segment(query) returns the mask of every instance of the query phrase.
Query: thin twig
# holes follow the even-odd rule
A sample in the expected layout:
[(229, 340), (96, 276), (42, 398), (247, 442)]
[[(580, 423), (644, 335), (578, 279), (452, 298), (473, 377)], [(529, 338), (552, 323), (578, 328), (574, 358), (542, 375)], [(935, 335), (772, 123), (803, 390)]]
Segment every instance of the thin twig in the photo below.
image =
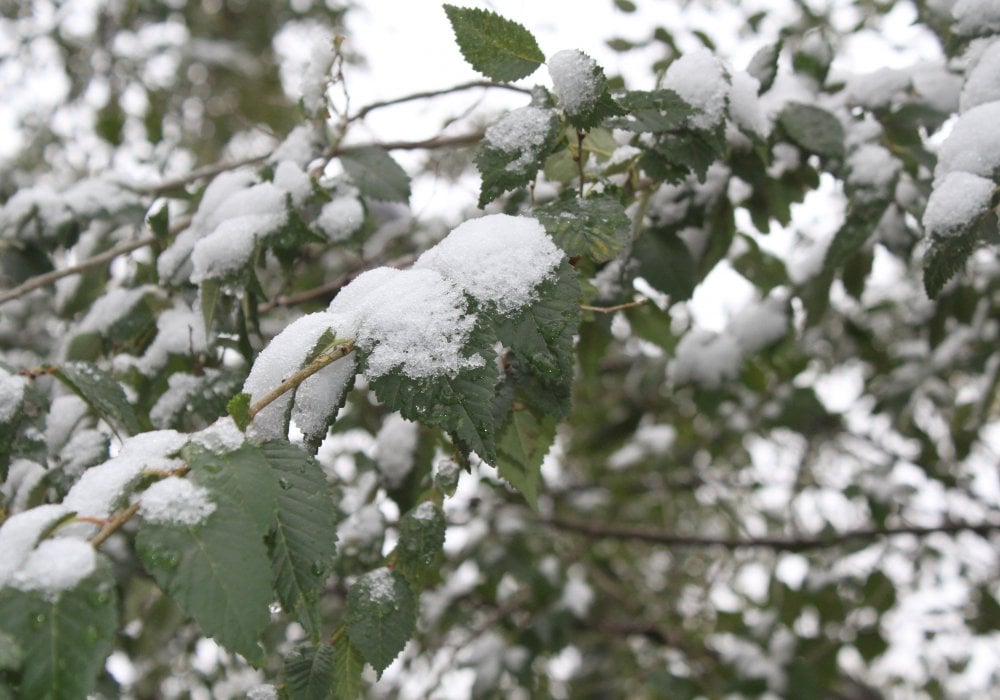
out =
[(333, 362), (345, 356), (354, 350), (354, 341), (349, 339), (341, 341), (330, 349), (322, 353), (309, 364), (285, 379), (276, 387), (251, 406), (249, 410), (249, 416), (251, 420), (262, 410), (282, 395), (298, 386), (306, 379)]
[(670, 546), (691, 547), (720, 547), (732, 550), (746, 548), (762, 548), (794, 552), (837, 547), (853, 541), (863, 541), (903, 535), (922, 537), (937, 533), (952, 534), (971, 532), (984, 536), (993, 533), (1000, 533), (1000, 523), (992, 524), (947, 523), (935, 527), (906, 526), (880, 529), (870, 528), (857, 529), (831, 535), (812, 538), (807, 537), (770, 536), (746, 538), (711, 537), (679, 534), (638, 526), (603, 524), (555, 516), (541, 518), (541, 522), (563, 530), (598, 539), (634, 540)]
[(72, 266), (56, 270), (33, 277), (8, 291), (0, 293), (0, 304), (19, 298), (34, 290), (51, 284), (62, 278), (81, 273), (109, 262), (115, 258), (156, 242), (156, 236), (149, 235), (138, 239), (124, 243)]
[(386, 150), (409, 150), (432, 149), (464, 146), (476, 144), (483, 138), (485, 131), (480, 130), (475, 132), (453, 136), (442, 136), (416, 141), (402, 141), (376, 142), (360, 144), (342, 145), (328, 150), (325, 156), (331, 158), (355, 150), (372, 147), (377, 147)]
[(649, 300), (645, 299), (641, 299), (636, 301), (625, 303), (607, 307), (600, 307), (581, 304), (579, 309), (586, 311), (601, 313), (611, 313), (616, 311), (623, 310), (640, 306), (644, 304)]
[(226, 171), (233, 170), (265, 160), (270, 154), (268, 153), (239, 160), (215, 164), (196, 169), (183, 176), (139, 189), (141, 193), (152, 195), (161, 195), (184, 187), (200, 179), (214, 176)]
[(137, 501), (117, 515), (104, 526), (94, 537), (90, 539), (90, 543), (94, 548), (98, 547), (133, 517), (138, 511), (141, 503)]
[(372, 103), (362, 108), (348, 120), (355, 121), (362, 119), (370, 112), (381, 108), (401, 104), (406, 102), (435, 97), (478, 87), (487, 88), (501, 88), (531, 95), (531, 90), (513, 85), (483, 80), (477, 80), (442, 89), (419, 92), (396, 98)]

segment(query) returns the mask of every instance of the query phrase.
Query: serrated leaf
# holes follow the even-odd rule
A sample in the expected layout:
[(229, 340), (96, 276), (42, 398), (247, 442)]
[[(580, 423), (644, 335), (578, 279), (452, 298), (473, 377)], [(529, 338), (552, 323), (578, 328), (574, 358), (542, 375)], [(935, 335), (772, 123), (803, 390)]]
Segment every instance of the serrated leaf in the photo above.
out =
[(712, 131), (686, 129), (681, 131), (662, 134), (652, 148), (644, 150), (639, 162), (641, 166), (651, 177), (672, 182), (678, 182), (686, 177), (689, 173), (694, 172), (700, 181), (704, 181), (710, 166), (724, 154), (726, 145), (722, 130)]
[(112, 376), (95, 365), (83, 362), (69, 362), (59, 366), (53, 374), (82, 399), (102, 418), (108, 421), (113, 427), (116, 425), (124, 429), (129, 436), (140, 432), (141, 428), (132, 407), (129, 403), (121, 386)]
[(647, 230), (636, 242), (632, 255), (639, 263), (637, 274), (642, 277), (655, 288), (669, 295), (671, 301), (681, 301), (690, 299), (697, 284), (697, 265), (685, 243), (673, 231), (655, 230)]
[(37, 592), (23, 592), (13, 588), (0, 589), (0, 629), (15, 639), (23, 656), (17, 697), (63, 699), (84, 698), (95, 689), (97, 678), (111, 649), (118, 626), (117, 595), (110, 568), (103, 555), (98, 554), (98, 569), (74, 587), (50, 599)]
[(936, 298), (948, 282), (964, 268), (966, 262), (975, 250), (979, 241), (979, 231), (975, 229), (958, 235), (943, 237), (934, 237), (924, 256), (923, 266), (925, 291), (930, 298)]
[(200, 624), (205, 633), (230, 650), (239, 653), (256, 665), (262, 660), (262, 652), (257, 641), (270, 619), (268, 607), (273, 597), (267, 552), (254, 521), (235, 502), (216, 497), (216, 509), (205, 522), (195, 525), (167, 525), (144, 522), (136, 538), (136, 549), (145, 569), (182, 609)]
[(321, 624), (319, 601), (336, 555), (336, 511), (325, 475), (318, 463), (298, 447), (287, 443), (266, 443), (261, 448), (278, 481), (277, 515), (273, 529), (267, 538), (278, 599), (285, 610), (292, 613), (314, 639), (318, 638)]
[(347, 600), (346, 623), (351, 642), (380, 676), (402, 650), (414, 632), (416, 620), (416, 599), (406, 579), (399, 573), (383, 567), (370, 572), (357, 579), (348, 591)]
[(824, 264), (826, 269), (833, 270), (841, 267), (862, 248), (874, 232), (885, 207), (885, 203), (861, 207), (848, 212), (845, 222), (835, 235), (826, 253)]
[(487, 461), (495, 458), (494, 428), (490, 407), (498, 377), (493, 346), (496, 337), (485, 326), (477, 325), (473, 330), (463, 352), (467, 357), (478, 353), (484, 360), (483, 366), (463, 369), (453, 376), (448, 375), (416, 379), (407, 376), (398, 370), (371, 380), (371, 385), (377, 396), (389, 409), (399, 411), (403, 417), (431, 426), (441, 427), (450, 433), (460, 448), (467, 452), (474, 451)]
[(285, 692), (289, 700), (327, 700), (331, 695), (334, 677), (333, 647), (326, 643), (317, 647), (307, 643), (294, 648), (285, 658), (284, 663)]
[(610, 93), (607, 79), (602, 68), (595, 63), (592, 69), (591, 78), (595, 84), (595, 96), (592, 103), (580, 111), (573, 111), (565, 110), (568, 120), (577, 130), (586, 131), (596, 127), (609, 118), (625, 114), (626, 109), (612, 97)]
[(249, 411), (251, 399), (251, 395), (245, 392), (240, 392), (232, 397), (226, 406), (226, 411), (232, 418), (234, 422), (241, 431), (245, 432), (250, 422), (250, 418)]
[(614, 121), (614, 126), (638, 133), (660, 133), (677, 130), (684, 126), (690, 116), (696, 111), (675, 92), (666, 89), (651, 91), (631, 91), (619, 99), (628, 116)]
[(395, 550), (400, 570), (418, 583), (425, 571), (433, 564), (441, 550), (444, 542), (446, 525), (444, 514), (440, 507), (430, 501), (424, 501), (415, 508), (404, 514), (399, 523), (399, 539)]
[(333, 661), (334, 669), (333, 696), (336, 700), (354, 700), (361, 695), (362, 686), (361, 681), (361, 676), (364, 669), (365, 660), (360, 653), (354, 646), (346, 635), (340, 638), (334, 645)]
[(219, 455), (196, 445), (189, 445), (184, 452), (194, 480), (217, 495), (234, 503), (242, 513), (252, 520), (259, 537), (267, 535), (271, 529), (276, 515), (279, 486), (271, 465), (260, 447), (250, 444), (245, 444), (236, 450)]
[(512, 81), (531, 75), (544, 61), (544, 57), (533, 35), (522, 25), (489, 11), (470, 8), (462, 8), (446, 4), (444, 8), (455, 34), (455, 39), (464, 58), (474, 69), (491, 79), (501, 81)]
[(614, 195), (600, 194), (582, 201), (577, 198), (557, 200), (535, 208), (534, 212), (554, 241), (570, 256), (586, 256), (597, 262), (604, 262), (613, 259), (620, 251), (630, 235), (630, 222), (620, 201)]
[(748, 73), (759, 81), (761, 94), (767, 92), (772, 86), (777, 73), (777, 63), (783, 43), (780, 41), (765, 45), (754, 54), (747, 68)]
[(408, 202), (410, 194), (410, 177), (384, 149), (372, 146), (347, 149), (341, 153), (339, 157), (345, 170), (362, 195), (376, 200), (385, 201)]
[[(483, 207), (507, 191), (527, 186), (532, 182), (559, 138), (560, 133), (558, 117), (554, 111), (531, 108), (540, 113), (548, 113), (548, 127), (543, 139), (524, 144), (520, 143), (511, 150), (504, 150), (488, 140), (482, 142), (476, 152), (475, 163), (482, 177), (482, 183), (478, 206)], [(515, 111), (502, 118), (497, 124), (503, 129), (503, 119), (516, 118), (519, 112)]]
[(500, 432), (498, 439), (498, 457), (497, 466), (499, 474), (521, 493), (532, 508), (537, 509), (538, 488), (541, 482), (541, 465), (554, 440), (557, 421), (553, 415), (538, 410), (530, 406), (519, 406), (515, 400), (514, 409)]
[(789, 137), (798, 145), (810, 152), (823, 156), (839, 158), (844, 155), (844, 130), (840, 122), (833, 114), (822, 108), (812, 105), (794, 102), (788, 102), (779, 116), (779, 122)]

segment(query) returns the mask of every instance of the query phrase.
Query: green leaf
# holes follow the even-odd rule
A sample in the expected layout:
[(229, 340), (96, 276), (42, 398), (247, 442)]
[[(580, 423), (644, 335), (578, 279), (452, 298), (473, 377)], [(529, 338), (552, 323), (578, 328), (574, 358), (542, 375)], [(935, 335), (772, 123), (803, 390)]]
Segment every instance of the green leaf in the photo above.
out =
[(476, 165), (482, 176), (481, 190), (478, 205), (482, 207), (506, 192), (529, 185), (532, 181), (559, 139), (560, 132), (558, 115), (552, 110), (547, 110), (549, 114), (549, 126), (543, 141), (538, 146), (519, 147), (510, 151), (505, 151), (484, 140), (477, 150), (475, 158)]
[(98, 569), (72, 588), (50, 597), (37, 592), (25, 592), (12, 588), (0, 589), (0, 630), (16, 640), (22, 659), (17, 697), (58, 700), (84, 698), (95, 689), (97, 679), (111, 650), (118, 627), (118, 610), (116, 590), (110, 567), (103, 554), (98, 554)]
[(651, 91), (630, 91), (619, 100), (628, 115), (624, 118), (615, 120), (613, 126), (639, 133), (652, 133), (656, 134), (678, 130), (684, 126), (690, 116), (696, 111), (675, 92), (666, 89)]
[(639, 262), (637, 273), (655, 288), (669, 295), (672, 302), (690, 299), (697, 284), (697, 266), (686, 244), (673, 231), (649, 229), (636, 242), (633, 252), (633, 258)]
[(929, 298), (936, 298), (947, 283), (964, 268), (966, 262), (975, 250), (981, 240), (989, 240), (995, 238), (997, 229), (997, 216), (992, 213), (976, 218), (974, 225), (956, 234), (947, 236), (933, 236), (924, 257), (924, 285)]
[(559, 384), (572, 381), (573, 363), (573, 338), (579, 324), (579, 306), (580, 290), (575, 271), (567, 260), (563, 260), (555, 274), (536, 288), (537, 300), (510, 317), (498, 319), (496, 330), (497, 338), (524, 362), (531, 371), (548, 382)]
[(576, 198), (560, 199), (535, 208), (534, 213), (557, 244), (570, 256), (586, 256), (597, 262), (604, 262), (613, 259), (620, 251), (630, 235), (630, 222), (620, 201), (610, 194), (599, 194), (582, 201)]
[(511, 81), (523, 78), (534, 72), (544, 61), (544, 57), (533, 35), (524, 27), (493, 12), (445, 4), (444, 8), (454, 31), (456, 41), (465, 60), (476, 70), (492, 80)]
[(236, 450), (223, 454), (215, 454), (196, 445), (189, 445), (184, 451), (193, 479), (198, 483), (208, 488), (216, 495), (234, 503), (243, 515), (251, 519), (259, 536), (263, 537), (270, 532), (276, 515), (279, 486), (271, 465), (260, 448), (251, 444), (245, 444)]
[(463, 369), (454, 375), (414, 379), (397, 370), (372, 380), (371, 385), (377, 396), (389, 409), (399, 411), (404, 418), (443, 428), (450, 433), (460, 448), (467, 452), (474, 451), (487, 461), (495, 460), (494, 427), (490, 407), (498, 377), (493, 346), (496, 337), (486, 326), (476, 324), (463, 352), (467, 357), (477, 353), (486, 360), (482, 366)]
[(289, 700), (326, 700), (330, 697), (334, 678), (334, 648), (328, 644), (323, 644), (317, 647), (307, 643), (298, 646), (285, 657), (284, 664), (285, 692)]
[(251, 399), (251, 395), (245, 392), (241, 392), (237, 394), (227, 403), (226, 408), (227, 413), (233, 418), (234, 422), (241, 431), (245, 432), (250, 422), (250, 418), (249, 411)]
[(704, 181), (709, 167), (724, 154), (726, 146), (723, 130), (709, 131), (693, 129), (662, 134), (652, 148), (644, 150), (639, 162), (641, 166), (651, 177), (677, 183), (691, 172), (695, 173), (700, 181)]
[(154, 235), (162, 242), (167, 240), (170, 234), (169, 225), (169, 207), (164, 203), (155, 214), (150, 215), (147, 219), (147, 224)]
[(144, 523), (136, 538), (136, 549), (145, 569), (182, 609), (196, 620), (205, 632), (230, 650), (241, 654), (250, 662), (256, 664), (262, 662), (262, 651), (257, 641), (270, 619), (268, 607), (273, 599), (270, 568), (266, 549), (253, 520), (235, 502), (216, 497), (216, 509), (205, 522), (193, 526)]
[(380, 676), (402, 650), (414, 631), (416, 620), (416, 599), (405, 578), (399, 573), (383, 567), (370, 572), (357, 579), (348, 591), (347, 600), (346, 623), (351, 642)]
[(130, 436), (140, 432), (141, 428), (132, 407), (129, 403), (121, 386), (112, 376), (95, 365), (83, 362), (69, 362), (57, 367), (53, 374), (82, 399), (102, 418), (108, 421), (113, 426), (122, 427)]
[(568, 120), (576, 130), (586, 131), (598, 126), (608, 118), (621, 115), (626, 112), (625, 108), (617, 102), (610, 94), (608, 83), (602, 68), (595, 63), (591, 71), (591, 77), (595, 85), (595, 96), (593, 102), (580, 112), (565, 110)]
[(823, 156), (838, 158), (844, 156), (844, 132), (841, 123), (833, 114), (822, 108), (812, 105), (794, 102), (789, 102), (779, 115), (779, 122), (793, 142), (810, 152)]
[(333, 697), (337, 700), (354, 700), (362, 694), (361, 676), (364, 668), (365, 660), (347, 636), (343, 635), (334, 645), (333, 658), (334, 672)]
[(215, 313), (221, 296), (222, 282), (220, 279), (209, 278), (202, 280), (199, 289), (198, 299), (203, 318), (205, 333), (207, 338), (211, 338), (211, 328)]
[(885, 206), (884, 202), (876, 205), (859, 207), (848, 212), (845, 222), (835, 235), (826, 253), (824, 264), (825, 268), (831, 270), (840, 268), (863, 247), (877, 227)]
[(773, 84), (778, 68), (777, 63), (783, 43), (780, 41), (765, 45), (754, 54), (747, 68), (747, 72), (760, 82), (760, 94), (767, 92)]
[(376, 200), (387, 201), (408, 202), (410, 194), (410, 177), (383, 148), (371, 146), (347, 149), (339, 157), (345, 170), (362, 195)]
[(17, 671), (22, 665), (25, 658), (24, 650), (14, 637), (0, 630), (0, 671)]
[(433, 564), (441, 550), (444, 542), (446, 525), (444, 514), (439, 506), (429, 501), (423, 501), (415, 508), (404, 514), (399, 523), (399, 538), (396, 549), (398, 560), (399, 570), (418, 584), (425, 571)]
[(336, 555), (336, 511), (325, 475), (317, 462), (298, 447), (287, 443), (275, 442), (265, 444), (261, 448), (278, 481), (278, 509), (274, 527), (267, 539), (278, 599), (285, 610), (292, 613), (314, 639), (319, 638), (321, 622), (319, 600)]
[(537, 499), (541, 478), (540, 467), (555, 438), (557, 420), (552, 414), (543, 412), (531, 406), (519, 406), (516, 401), (514, 408), (499, 434), (497, 450), (498, 456), (497, 467), (500, 475), (522, 494), (533, 509), (537, 509)]

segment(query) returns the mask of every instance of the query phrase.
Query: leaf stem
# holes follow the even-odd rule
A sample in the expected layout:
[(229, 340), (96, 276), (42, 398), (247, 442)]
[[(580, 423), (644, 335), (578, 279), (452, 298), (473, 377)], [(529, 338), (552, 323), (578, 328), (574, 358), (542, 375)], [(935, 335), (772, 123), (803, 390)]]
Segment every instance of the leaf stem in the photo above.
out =
[(138, 511), (141, 503), (137, 500), (126, 509), (122, 511), (109, 521), (89, 542), (94, 548), (98, 547), (133, 517)]
[(261, 411), (282, 395), (298, 386), (306, 379), (333, 362), (347, 355), (354, 350), (354, 339), (339, 339), (334, 341), (332, 347), (322, 353), (306, 366), (285, 379), (277, 386), (252, 405), (249, 410), (249, 416), (251, 420)]

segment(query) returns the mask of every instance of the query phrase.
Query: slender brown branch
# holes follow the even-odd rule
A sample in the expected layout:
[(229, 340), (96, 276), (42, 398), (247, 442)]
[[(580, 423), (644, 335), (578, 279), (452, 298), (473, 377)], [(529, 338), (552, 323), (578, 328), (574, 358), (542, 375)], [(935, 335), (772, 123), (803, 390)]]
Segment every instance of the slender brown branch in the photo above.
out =
[(141, 502), (137, 501), (119, 513), (106, 524), (94, 537), (90, 539), (90, 543), (94, 548), (98, 547), (133, 517), (138, 512)]
[(137, 191), (151, 195), (161, 195), (184, 187), (200, 179), (217, 175), (224, 172), (260, 162), (266, 159), (270, 154), (268, 153), (239, 160), (219, 163), (196, 169), (185, 175), (153, 185), (141, 188)]
[(81, 273), (109, 262), (119, 256), (152, 244), (157, 240), (155, 236), (149, 235), (119, 245), (70, 267), (59, 269), (30, 278), (20, 285), (0, 294), (0, 304), (22, 297), (34, 290), (51, 284), (62, 278)]
[(721, 547), (726, 549), (761, 548), (792, 552), (831, 548), (857, 541), (872, 541), (882, 538), (903, 535), (922, 537), (937, 533), (952, 534), (971, 532), (984, 536), (993, 533), (1000, 533), (1000, 523), (991, 524), (947, 523), (934, 527), (906, 526), (879, 529), (865, 528), (847, 531), (827, 536), (807, 537), (769, 536), (749, 538), (714, 537), (678, 534), (640, 526), (605, 524), (555, 516), (550, 516), (540, 521), (553, 527), (596, 539), (632, 540), (677, 547)]
[(340, 145), (330, 149), (324, 154), (326, 158), (332, 158), (354, 150), (371, 147), (376, 147), (388, 150), (410, 150), (431, 149), (466, 146), (476, 144), (483, 138), (485, 131), (480, 130), (475, 132), (453, 136), (441, 136), (418, 141), (395, 141), (345, 145)]
[(531, 91), (525, 88), (503, 83), (498, 83), (486, 80), (476, 80), (442, 89), (419, 92), (396, 98), (372, 103), (362, 108), (354, 115), (348, 121), (356, 121), (364, 118), (368, 113), (381, 108), (401, 104), (406, 102), (435, 97), (479, 87), (486, 88), (500, 88), (531, 95)]
[(322, 353), (306, 366), (285, 379), (277, 386), (252, 405), (249, 410), (249, 416), (251, 420), (262, 410), (285, 393), (297, 387), (306, 379), (333, 362), (345, 356), (354, 350), (354, 340), (344, 340)]
[(579, 309), (586, 311), (601, 313), (611, 313), (616, 311), (623, 310), (640, 306), (646, 303), (648, 299), (642, 299), (635, 301), (607, 307), (600, 307), (581, 304)]

